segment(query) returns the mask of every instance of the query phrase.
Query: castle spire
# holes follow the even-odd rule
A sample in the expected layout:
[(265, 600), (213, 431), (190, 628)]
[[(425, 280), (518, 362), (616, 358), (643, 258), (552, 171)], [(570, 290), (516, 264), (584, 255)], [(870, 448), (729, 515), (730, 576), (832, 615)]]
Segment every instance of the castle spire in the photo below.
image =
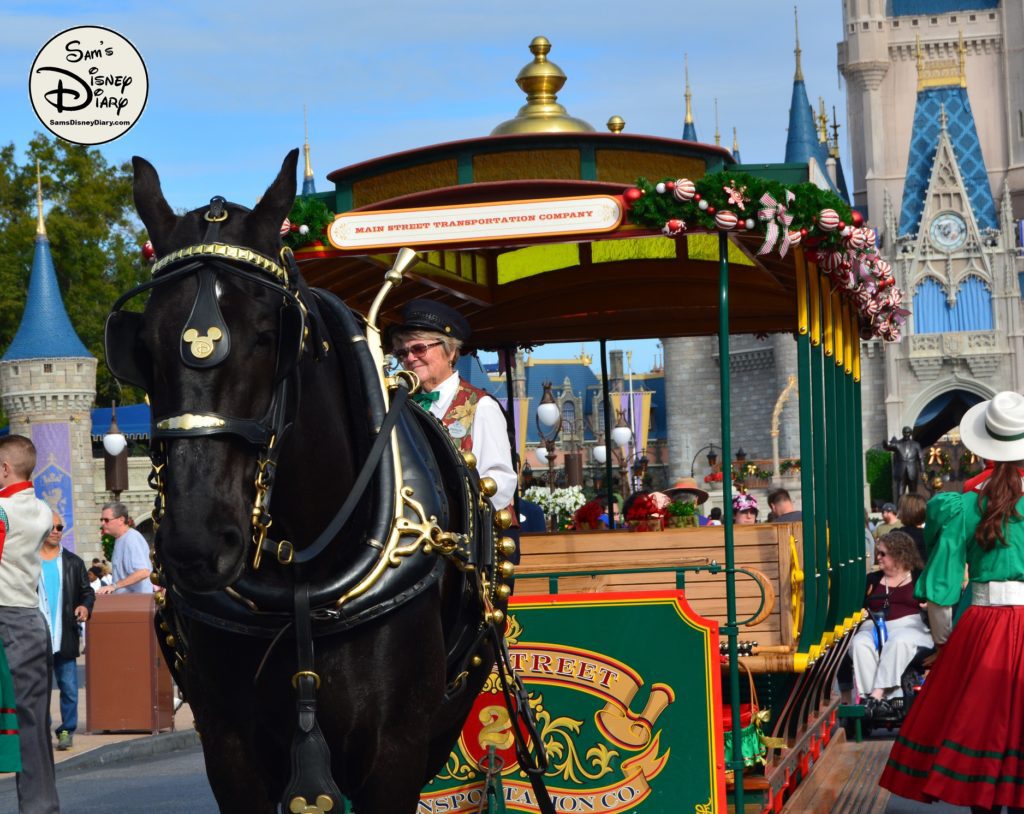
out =
[(316, 193), (313, 171), (311, 165), (311, 157), (308, 132), (308, 118), (306, 105), (303, 106), (304, 122), (304, 160), (305, 164), (302, 191), (303, 196)]
[(698, 141), (694, 121), (692, 110), (692, 96), (688, 72), (688, 54), (684, 54), (685, 94), (685, 109), (684, 128), (682, 138), (689, 141)]
[(716, 145), (721, 145), (721, 135), (719, 127), (718, 100), (716, 96), (714, 99), (715, 121), (715, 129), (714, 140)]
[(41, 172), (39, 160), (37, 158), (37, 225), (36, 232), (37, 236), (46, 236), (45, 222), (43, 216), (43, 206), (41, 182)]
[(795, 53), (795, 68), (794, 81), (798, 81), (802, 82), (804, 78), (802, 71), (801, 58), (801, 50), (799, 41), (798, 10), (796, 5), (794, 5), (795, 44), (794, 55)]
[(732, 153), (733, 157), (737, 163), (741, 163), (740, 151), (738, 142), (737, 129), (734, 125), (733, 130), (733, 134)]
[(77, 334), (69, 318), (62, 299), (43, 219), (41, 177), (41, 170), (37, 161), (37, 224), (35, 247), (27, 297), (21, 323), (1, 361), (43, 358), (93, 358), (86, 348)]

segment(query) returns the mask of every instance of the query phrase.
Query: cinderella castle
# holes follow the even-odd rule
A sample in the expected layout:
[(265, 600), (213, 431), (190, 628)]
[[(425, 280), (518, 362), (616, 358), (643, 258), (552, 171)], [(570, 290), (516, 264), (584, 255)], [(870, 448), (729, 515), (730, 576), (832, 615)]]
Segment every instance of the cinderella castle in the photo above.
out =
[[(1021, 0), (845, 0), (837, 66), (846, 81), (848, 135), (852, 164), (846, 176), (821, 102), (817, 116), (810, 102), (798, 44), (784, 162), (802, 164), (856, 206), (877, 231), (880, 250), (890, 260), (911, 312), (900, 343), (865, 342), (861, 345), (864, 444), (876, 447), (908, 425), (925, 448), (950, 434), (967, 408), (1001, 390), (1024, 387), (1022, 218), (1024, 210), (1024, 9)], [(785, 334), (765, 338), (739, 337), (731, 354), (734, 441), (756, 457), (767, 457), (775, 399), (785, 391), (795, 367), (795, 343)], [(710, 340), (674, 339), (665, 341), (665, 382), (671, 467), (688, 475), (692, 453), (718, 437), (717, 413), (707, 406), (705, 382), (717, 380), (717, 360)], [(775, 425), (783, 455), (797, 455), (798, 419), (791, 405), (784, 408)], [(688, 114), (684, 138), (697, 138)], [(692, 416), (705, 416), (706, 426), (694, 426)]]
[[(1024, 2), (1020, 0), (845, 0), (837, 66), (845, 80), (850, 167), (841, 164), (837, 123), (827, 115), (824, 100), (812, 105), (809, 87), (828, 84), (828, 77), (804, 77), (797, 34), (789, 122), (783, 161), (851, 202), (874, 228), (912, 312), (900, 343), (862, 343), (862, 396), (865, 445), (876, 447), (908, 425), (925, 448), (949, 438), (966, 408), (1002, 390), (1024, 388), (1024, 260), (1020, 255), (1024, 209)], [(18, 332), (0, 360), (0, 395), (13, 432), (32, 437), (40, 453), (35, 488), (65, 519), (65, 543), (87, 558), (99, 552), (98, 516), (108, 498), (100, 441), (111, 425), (110, 409), (94, 409), (96, 363), (75, 333), (60, 297), (39, 199), (36, 242), (27, 303)], [(612, 357), (613, 389), (642, 391), (651, 480), (655, 487), (687, 474), (706, 447), (719, 445), (717, 346), (712, 338), (663, 340), (663, 364), (650, 372), (626, 372), (621, 354)], [(790, 334), (734, 337), (731, 346), (733, 445), (755, 459), (798, 456), (799, 429), (795, 400), (796, 343)], [(583, 417), (597, 418), (594, 407), (599, 384), (584, 353), (559, 361), (524, 358), (517, 369), (514, 395), (539, 403), (544, 379), (552, 382), (563, 411), (579, 416), (577, 446), (594, 444)], [(147, 457), (130, 458), (128, 487), (120, 496), (142, 521), (153, 499), (146, 485)], [(148, 407), (141, 405), (117, 410), (120, 430), (132, 440), (145, 440), (149, 429)], [(682, 140), (700, 141), (687, 76)], [(502, 377), (478, 365), (462, 372), (473, 381), (501, 393)], [(307, 138), (303, 195), (316, 194)], [(536, 444), (532, 416), (524, 416), (525, 443)], [(743, 169), (734, 136), (733, 156)], [(542, 467), (532, 451), (526, 460)]]

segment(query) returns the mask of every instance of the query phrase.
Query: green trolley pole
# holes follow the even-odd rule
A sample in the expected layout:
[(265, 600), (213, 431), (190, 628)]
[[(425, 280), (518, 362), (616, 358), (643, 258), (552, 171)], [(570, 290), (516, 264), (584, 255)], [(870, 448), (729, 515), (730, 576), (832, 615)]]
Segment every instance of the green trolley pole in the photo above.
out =
[[(731, 477), (724, 477), (723, 482), (723, 524), (725, 540), (725, 562), (727, 601), (727, 622), (725, 630), (728, 639), (730, 698), (732, 718), (732, 760), (729, 764), (734, 776), (734, 809), (739, 814), (744, 811), (742, 736), (737, 637), (736, 577), (733, 522), (730, 514), (732, 503), (732, 490)], [(726, 233), (719, 232), (720, 291), (719, 330), (721, 436), (723, 464), (730, 467), (732, 458), (730, 413), (731, 415), (728, 295), (729, 291), (728, 240)]]

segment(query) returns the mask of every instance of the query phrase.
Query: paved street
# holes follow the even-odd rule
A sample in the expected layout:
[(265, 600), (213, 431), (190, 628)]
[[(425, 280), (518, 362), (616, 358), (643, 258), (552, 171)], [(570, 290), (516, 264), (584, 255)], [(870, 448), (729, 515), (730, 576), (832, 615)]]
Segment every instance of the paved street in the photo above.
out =
[[(62, 814), (121, 814), (139, 812), (151, 814), (216, 814), (217, 808), (206, 779), (200, 746), (194, 746), (185, 750), (139, 759), (124, 760), (110, 765), (63, 772), (58, 775), (58, 789)], [(0, 781), (0, 813), (17, 811), (17, 796), (13, 777), (6, 777)]]

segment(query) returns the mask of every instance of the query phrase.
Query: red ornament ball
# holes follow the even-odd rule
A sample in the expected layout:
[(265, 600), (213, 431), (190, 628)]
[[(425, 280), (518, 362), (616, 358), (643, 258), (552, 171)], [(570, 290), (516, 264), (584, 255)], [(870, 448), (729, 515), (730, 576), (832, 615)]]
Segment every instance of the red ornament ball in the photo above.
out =
[(668, 190), (674, 190), (675, 186), (675, 182), (673, 181), (669, 181), (665, 183), (665, 185)]
[(840, 220), (837, 227), (839, 231), (841, 231), (845, 229), (846, 225), (845, 221)]
[(706, 211), (710, 215), (714, 215), (716, 211), (715, 207), (709, 205)]
[(151, 241), (147, 240), (143, 246), (141, 251), (144, 258), (145, 259), (150, 262), (154, 262), (156, 258), (156, 253)]
[(852, 210), (851, 215), (851, 220), (854, 226), (859, 227), (863, 226), (864, 220), (862, 214), (857, 210)]
[(626, 190), (623, 195), (625, 201), (629, 203), (633, 203), (640, 199), (643, 195), (643, 191), (635, 186)]
[(695, 200), (699, 202), (701, 199), (701, 195), (698, 193), (694, 193), (693, 198), (693, 200)]
[(802, 228), (799, 230), (801, 235), (802, 236), (806, 237), (808, 233), (808, 231), (806, 228)]

